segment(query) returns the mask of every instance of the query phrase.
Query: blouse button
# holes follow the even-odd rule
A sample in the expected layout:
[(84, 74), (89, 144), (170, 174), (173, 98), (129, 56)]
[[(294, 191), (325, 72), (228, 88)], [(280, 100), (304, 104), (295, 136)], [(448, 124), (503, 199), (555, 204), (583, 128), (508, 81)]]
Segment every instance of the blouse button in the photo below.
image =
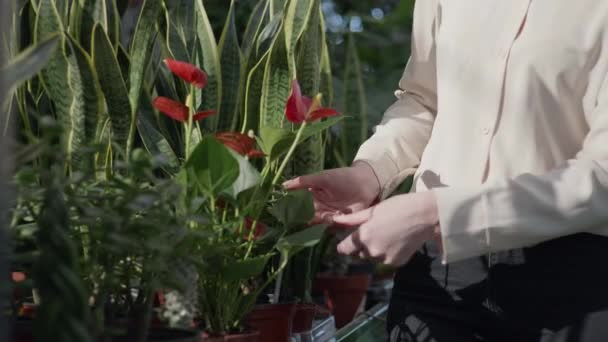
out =
[(490, 129), (488, 128), (483, 128), (481, 131), (483, 135), (488, 135), (490, 133)]

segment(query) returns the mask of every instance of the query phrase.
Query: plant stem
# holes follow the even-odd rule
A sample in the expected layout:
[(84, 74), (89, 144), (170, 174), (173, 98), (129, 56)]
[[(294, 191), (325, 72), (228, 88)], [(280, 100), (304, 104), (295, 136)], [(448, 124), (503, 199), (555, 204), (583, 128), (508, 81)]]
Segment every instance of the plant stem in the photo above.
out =
[(193, 123), (193, 119), (195, 108), (195, 90), (193, 84), (190, 87), (190, 92), (188, 98), (187, 105), (189, 109), (188, 114), (188, 120), (186, 126), (186, 130), (185, 151), (185, 159), (187, 160), (190, 154), (190, 147), (192, 131)]
[(300, 142), (303, 132), (307, 125), (307, 121), (304, 121), (297, 132), (295, 139), (283, 161), (276, 174), (272, 182), (273, 188), (277, 184), (281, 177), (286, 167), (294, 153), (297, 147)]

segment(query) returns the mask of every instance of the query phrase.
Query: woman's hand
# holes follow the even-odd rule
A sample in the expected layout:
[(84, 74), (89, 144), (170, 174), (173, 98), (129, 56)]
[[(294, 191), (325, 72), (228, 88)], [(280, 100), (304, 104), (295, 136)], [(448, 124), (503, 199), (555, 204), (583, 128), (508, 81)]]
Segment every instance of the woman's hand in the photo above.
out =
[(337, 246), (340, 253), (374, 260), (392, 266), (400, 266), (407, 263), (416, 251), (426, 242), (433, 239), (440, 240), (439, 222), (435, 195), (431, 191), (397, 196), (384, 201), (373, 207), (350, 215), (336, 216), (333, 221), (337, 224), (349, 227), (360, 226)]
[(376, 177), (371, 167), (367, 163), (359, 162), (350, 167), (330, 170), (313, 175), (299, 177), (284, 183), (284, 188), (288, 190), (308, 189), (314, 195), (316, 212), (315, 217), (315, 223), (323, 222), (328, 223), (333, 223), (333, 216), (355, 213), (368, 208), (378, 198), (380, 191), (380, 186)]

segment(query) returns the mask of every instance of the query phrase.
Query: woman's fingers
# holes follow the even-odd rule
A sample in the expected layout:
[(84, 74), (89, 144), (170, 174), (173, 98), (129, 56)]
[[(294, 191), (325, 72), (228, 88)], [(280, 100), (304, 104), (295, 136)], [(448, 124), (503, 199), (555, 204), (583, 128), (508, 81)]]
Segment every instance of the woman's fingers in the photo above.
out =
[(335, 223), (343, 226), (352, 227), (359, 226), (365, 223), (371, 219), (373, 211), (373, 208), (369, 208), (364, 210), (359, 211), (352, 214), (335, 216), (333, 219)]
[(322, 186), (323, 175), (308, 175), (306, 176), (301, 176), (287, 181), (282, 184), (284, 189), (289, 190), (312, 189), (323, 187)]

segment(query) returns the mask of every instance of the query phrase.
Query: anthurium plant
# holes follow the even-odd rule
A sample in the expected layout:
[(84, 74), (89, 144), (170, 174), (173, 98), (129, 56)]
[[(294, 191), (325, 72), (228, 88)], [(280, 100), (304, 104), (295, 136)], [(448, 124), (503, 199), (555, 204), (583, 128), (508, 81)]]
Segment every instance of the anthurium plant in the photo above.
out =
[[(305, 248), (313, 246), (319, 242), (325, 230), (325, 225), (308, 226), (314, 215), (311, 193), (303, 192), (286, 194), (280, 190), (283, 172), (292, 159), (297, 148), (308, 141), (309, 137), (322, 132), (341, 119), (336, 110), (322, 107), (320, 94), (313, 99), (302, 94), (298, 81), (294, 79), (290, 95), (285, 100), (284, 117), (298, 127), (295, 132), (290, 128), (263, 128), (260, 136), (255, 136), (252, 131), (245, 133), (228, 131), (205, 134), (192, 150), (177, 177), (186, 191), (177, 209), (184, 217), (205, 219), (189, 219), (187, 225), (192, 234), (183, 248), (188, 251), (188, 261), (195, 265), (198, 271), (197, 283), (199, 308), (201, 312), (203, 328), (209, 333), (218, 335), (242, 331), (244, 318), (262, 294), (275, 279), (281, 275), (291, 257)], [(171, 99), (160, 97), (153, 101), (158, 110), (184, 125), (187, 132), (194, 122), (202, 120), (208, 115), (197, 114), (191, 101), (189, 106)], [(180, 66), (175, 75), (191, 86), (199, 80), (207, 79), (206, 73), (195, 66), (182, 61), (170, 61), (167, 65)], [(257, 169), (250, 161), (260, 159), (261, 169)], [(271, 262), (275, 255), (279, 255), (278, 263)]]

